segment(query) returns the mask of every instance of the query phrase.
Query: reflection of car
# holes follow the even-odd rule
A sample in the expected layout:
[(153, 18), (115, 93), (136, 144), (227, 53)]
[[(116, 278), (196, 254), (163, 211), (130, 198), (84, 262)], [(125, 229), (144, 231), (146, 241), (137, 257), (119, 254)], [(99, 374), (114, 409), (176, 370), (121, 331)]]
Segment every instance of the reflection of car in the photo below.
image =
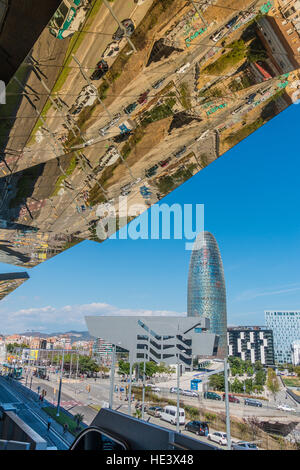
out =
[(133, 103), (132, 103), (125, 108), (124, 111), (127, 115), (128, 114), (132, 113), (137, 106), (137, 103), (135, 102)]
[(114, 142), (117, 143), (121, 143), (125, 141), (132, 135), (132, 131), (127, 131), (125, 132), (120, 134), (113, 138)]
[[(229, 402), (236, 403), (240, 403), (240, 400), (238, 398), (231, 394), (228, 394), (228, 396)], [(225, 399), (225, 392), (223, 395), (223, 402)]]
[(255, 399), (247, 398), (244, 400), (244, 404), (250, 406), (262, 407), (262, 403), (259, 401)]
[(207, 423), (208, 422), (196, 421), (189, 421), (185, 426), (185, 430), (188, 431), (193, 432), (197, 435), (207, 435), (209, 432), (209, 427)]
[(147, 102), (147, 98), (150, 90), (148, 90), (146, 91), (140, 95), (137, 101), (139, 104), (143, 104)]
[[(171, 387), (169, 391), (171, 393), (177, 393), (177, 387)], [(180, 387), (179, 389), (179, 393), (181, 394), (182, 393), (182, 389)]]
[(173, 157), (168, 157), (168, 158), (159, 162), (159, 165), (162, 167), (164, 167), (168, 165), (172, 158)]
[(246, 98), (247, 102), (247, 104), (251, 104), (254, 100), (255, 96), (256, 98), (256, 93), (253, 93), (251, 94)]
[(184, 146), (180, 149), (175, 153), (174, 152), (174, 156), (178, 158), (184, 154), (186, 150), (186, 146)]
[(152, 406), (147, 409), (147, 413), (152, 416), (158, 417), (162, 416), (161, 415), (162, 410), (164, 409), (158, 406)]
[(165, 80), (165, 78), (163, 78), (159, 80), (152, 85), (152, 86), (154, 89), (158, 89), (162, 84)]
[(221, 445), (227, 445), (227, 437), (226, 433), (222, 432), (212, 432), (214, 433), (209, 433), (207, 437), (208, 437), (208, 440), (216, 442)]
[(182, 393), (183, 396), (198, 397), (198, 393), (194, 391), (188, 390), (183, 390)]
[(284, 411), (295, 411), (295, 409), (287, 405), (281, 404), (277, 406), (277, 409)]
[[(135, 29), (133, 21), (130, 19), (126, 19), (121, 22), (126, 31), (127, 36), (131, 36)], [(120, 26), (113, 35), (112, 38), (114, 41), (118, 41), (122, 39), (124, 36), (124, 31)]]
[(238, 20), (238, 16), (236, 16), (230, 20), (226, 25), (226, 26), (228, 29), (232, 27), (236, 22)]
[(107, 57), (113, 57), (117, 55), (120, 49), (118, 44), (117, 42), (113, 42), (109, 44), (105, 50), (102, 55), (102, 57), (106, 58)]
[(222, 399), (220, 395), (214, 392), (213, 392), (207, 391), (209, 392), (204, 392), (204, 398), (209, 399), (217, 400), (221, 400)]
[(102, 59), (97, 64), (95, 70), (91, 76), (91, 80), (98, 80), (104, 76), (107, 72), (109, 67), (106, 61)]
[(185, 64), (176, 70), (176, 73), (183, 73), (190, 67), (190, 63), (189, 62)]
[(151, 177), (155, 175), (157, 171), (158, 167), (157, 163), (156, 165), (152, 166), (151, 168), (147, 170), (145, 174), (146, 174), (146, 177)]
[(232, 450), (259, 450), (259, 449), (256, 444), (255, 444), (248, 442), (244, 441), (240, 441), (236, 443), (233, 443), (232, 446)]
[(243, 105), (241, 105), (233, 111), (232, 112), (231, 114), (233, 115), (239, 113), (243, 107)]
[(214, 34), (215, 35), (210, 36), (210, 39), (215, 42), (216, 42), (223, 37), (223, 36), (225, 32), (222, 30), (218, 31)]
[(160, 392), (160, 388), (153, 384), (146, 384), (146, 388), (150, 388), (152, 392), (153, 391), (156, 392)]

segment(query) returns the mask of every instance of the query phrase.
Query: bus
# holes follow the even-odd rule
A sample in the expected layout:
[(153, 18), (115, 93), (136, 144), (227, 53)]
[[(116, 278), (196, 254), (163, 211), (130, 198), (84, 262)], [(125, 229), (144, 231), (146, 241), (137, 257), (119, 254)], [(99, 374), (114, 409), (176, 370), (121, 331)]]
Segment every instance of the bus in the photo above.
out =
[(17, 366), (13, 364), (3, 364), (3, 369), (6, 374), (11, 377), (17, 380), (20, 380), (22, 377), (23, 372), (23, 368), (19, 366)]
[[(79, 27), (83, 20), (85, 16), (86, 12), (86, 8), (89, 3), (89, 0), (64, 0), (54, 14), (51, 19), (49, 23), (49, 30), (52, 35), (59, 39), (64, 39), (74, 34), (75, 30), (79, 29)], [(72, 24), (72, 30), (70, 27)]]

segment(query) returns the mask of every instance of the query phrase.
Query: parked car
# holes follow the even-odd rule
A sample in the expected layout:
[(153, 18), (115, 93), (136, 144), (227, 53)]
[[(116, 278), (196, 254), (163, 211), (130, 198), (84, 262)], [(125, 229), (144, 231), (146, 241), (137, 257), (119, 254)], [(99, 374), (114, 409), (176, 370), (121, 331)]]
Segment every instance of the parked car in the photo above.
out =
[(174, 156), (178, 158), (184, 154), (187, 148), (185, 147), (187, 146), (184, 146), (176, 152), (175, 151)]
[(227, 445), (227, 437), (226, 433), (216, 431), (218, 432), (209, 433), (207, 437), (208, 439), (208, 440), (216, 442), (221, 445)]
[(196, 391), (188, 390), (183, 390), (182, 393), (183, 396), (198, 397), (198, 393)]
[(185, 64), (176, 70), (176, 73), (180, 73), (180, 74), (185, 72), (190, 66), (190, 63), (189, 62)]
[(230, 20), (226, 25), (226, 26), (229, 30), (237, 21), (239, 17), (240, 16), (236, 16)]
[[(169, 391), (171, 393), (177, 393), (177, 387), (171, 387)], [(179, 393), (181, 394), (182, 393), (182, 389), (180, 387), (179, 389)]]
[(162, 84), (165, 80), (165, 78), (163, 78), (155, 82), (152, 86), (154, 89), (158, 89)]
[(259, 401), (255, 399), (247, 398), (244, 401), (244, 405), (260, 407), (262, 407), (262, 403)]
[(162, 167), (164, 167), (168, 165), (172, 158), (173, 157), (168, 157), (168, 158), (159, 162), (159, 165)]
[(256, 93), (253, 93), (251, 94), (246, 98), (247, 102), (247, 104), (249, 104), (253, 103), (255, 96), (256, 98)]
[(210, 37), (211, 40), (215, 42), (216, 42), (222, 38), (224, 36), (225, 32), (224, 30), (223, 32), (223, 28), (222, 30), (218, 31), (214, 34), (211, 36)]
[(162, 410), (163, 412), (163, 408), (158, 406), (152, 406), (148, 408), (147, 411), (148, 414), (155, 417), (160, 417), (161, 415)]
[(282, 404), (281, 404), (277, 406), (277, 410), (278, 409), (282, 411), (286, 411), (290, 412), (292, 411), (296, 411), (295, 408), (290, 407), (290, 406)]
[(195, 433), (197, 435), (208, 435), (209, 431), (209, 427), (207, 422), (200, 421), (194, 420), (196, 421), (191, 421), (186, 424), (185, 426), (185, 430), (188, 431)]
[[(131, 36), (135, 29), (133, 21), (130, 19), (126, 19), (122, 21), (121, 22), (121, 23), (124, 27), (126, 31), (126, 33), (128, 37)], [(112, 37), (113, 41), (120, 41), (124, 36), (124, 31), (120, 26), (113, 35)]]
[(144, 105), (147, 101), (147, 98), (150, 90), (147, 90), (141, 94), (138, 99), (137, 102), (142, 105), (143, 103)]
[(153, 384), (146, 384), (146, 388), (150, 388), (151, 390), (151, 391), (155, 392), (159, 392), (161, 391), (160, 388)]
[[(228, 394), (229, 402), (236, 403), (240, 403), (240, 400), (238, 398), (231, 394)], [(225, 392), (222, 397), (224, 402), (225, 399)]]
[(222, 399), (220, 395), (214, 392), (213, 392), (207, 391), (209, 392), (204, 392), (204, 398), (209, 399), (217, 400), (221, 400)]
[[(161, 413), (161, 417), (160, 418), (165, 421), (169, 422), (172, 424), (176, 424), (177, 420), (177, 407), (175, 406), (165, 406), (162, 411)], [(185, 424), (185, 411), (183, 408), (179, 408), (179, 424)]]
[(98, 80), (104, 76), (107, 72), (109, 68), (107, 63), (105, 60), (101, 59), (97, 64), (95, 69), (93, 73), (90, 78), (92, 79), (90, 80)]
[(139, 103), (136, 102), (132, 103), (125, 108), (124, 111), (127, 115), (128, 114), (132, 113), (137, 106), (138, 104)]
[(240, 441), (236, 443), (233, 443), (231, 449), (233, 450), (259, 450), (259, 449), (256, 444), (244, 441)]
[(102, 55), (103, 58), (109, 57), (113, 57), (117, 55), (120, 49), (118, 44), (115, 40), (114, 42), (110, 43), (105, 50)]
[(233, 115), (239, 113), (243, 107), (243, 105), (241, 105), (233, 111), (232, 112), (231, 114)]

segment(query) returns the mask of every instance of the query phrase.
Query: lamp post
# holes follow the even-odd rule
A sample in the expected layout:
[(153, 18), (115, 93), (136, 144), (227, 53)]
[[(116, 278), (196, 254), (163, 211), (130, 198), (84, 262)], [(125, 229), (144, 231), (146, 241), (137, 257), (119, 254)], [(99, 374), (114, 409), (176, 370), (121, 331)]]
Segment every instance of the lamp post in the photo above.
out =
[(229, 405), (228, 388), (228, 364), (227, 355), (224, 359), (224, 372), (225, 392), (225, 399), (226, 419), (226, 426), (227, 446), (227, 450), (231, 450), (231, 440), (230, 419)]
[(144, 415), (145, 401), (145, 381), (146, 363), (146, 356), (145, 358), (146, 353), (144, 353), (143, 373), (143, 380), (142, 397), (142, 419), (144, 419)]
[(59, 416), (60, 406), (61, 395), (62, 383), (62, 377), (64, 362), (64, 351), (63, 349), (62, 361), (60, 377), (59, 386), (58, 397), (57, 408), (57, 412), (56, 416)]
[(115, 367), (116, 346), (117, 345), (113, 345), (113, 349), (112, 360), (111, 368), (110, 387), (109, 404), (109, 408), (112, 409), (113, 407), (113, 401), (114, 385)]
[(179, 366), (179, 352), (177, 352), (177, 408), (176, 425), (176, 431), (179, 432), (179, 396), (179, 387), (180, 381)]

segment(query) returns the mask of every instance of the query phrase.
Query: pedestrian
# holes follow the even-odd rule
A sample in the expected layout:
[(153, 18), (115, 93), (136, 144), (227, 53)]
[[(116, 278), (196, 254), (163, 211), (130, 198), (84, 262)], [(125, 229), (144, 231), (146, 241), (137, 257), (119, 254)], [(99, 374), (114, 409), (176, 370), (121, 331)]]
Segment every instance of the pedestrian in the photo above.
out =
[(66, 422), (63, 427), (63, 434), (64, 434), (68, 431), (69, 427), (68, 429), (68, 425)]
[(49, 415), (47, 423), (47, 430), (50, 431), (51, 425), (52, 423), (52, 419)]

